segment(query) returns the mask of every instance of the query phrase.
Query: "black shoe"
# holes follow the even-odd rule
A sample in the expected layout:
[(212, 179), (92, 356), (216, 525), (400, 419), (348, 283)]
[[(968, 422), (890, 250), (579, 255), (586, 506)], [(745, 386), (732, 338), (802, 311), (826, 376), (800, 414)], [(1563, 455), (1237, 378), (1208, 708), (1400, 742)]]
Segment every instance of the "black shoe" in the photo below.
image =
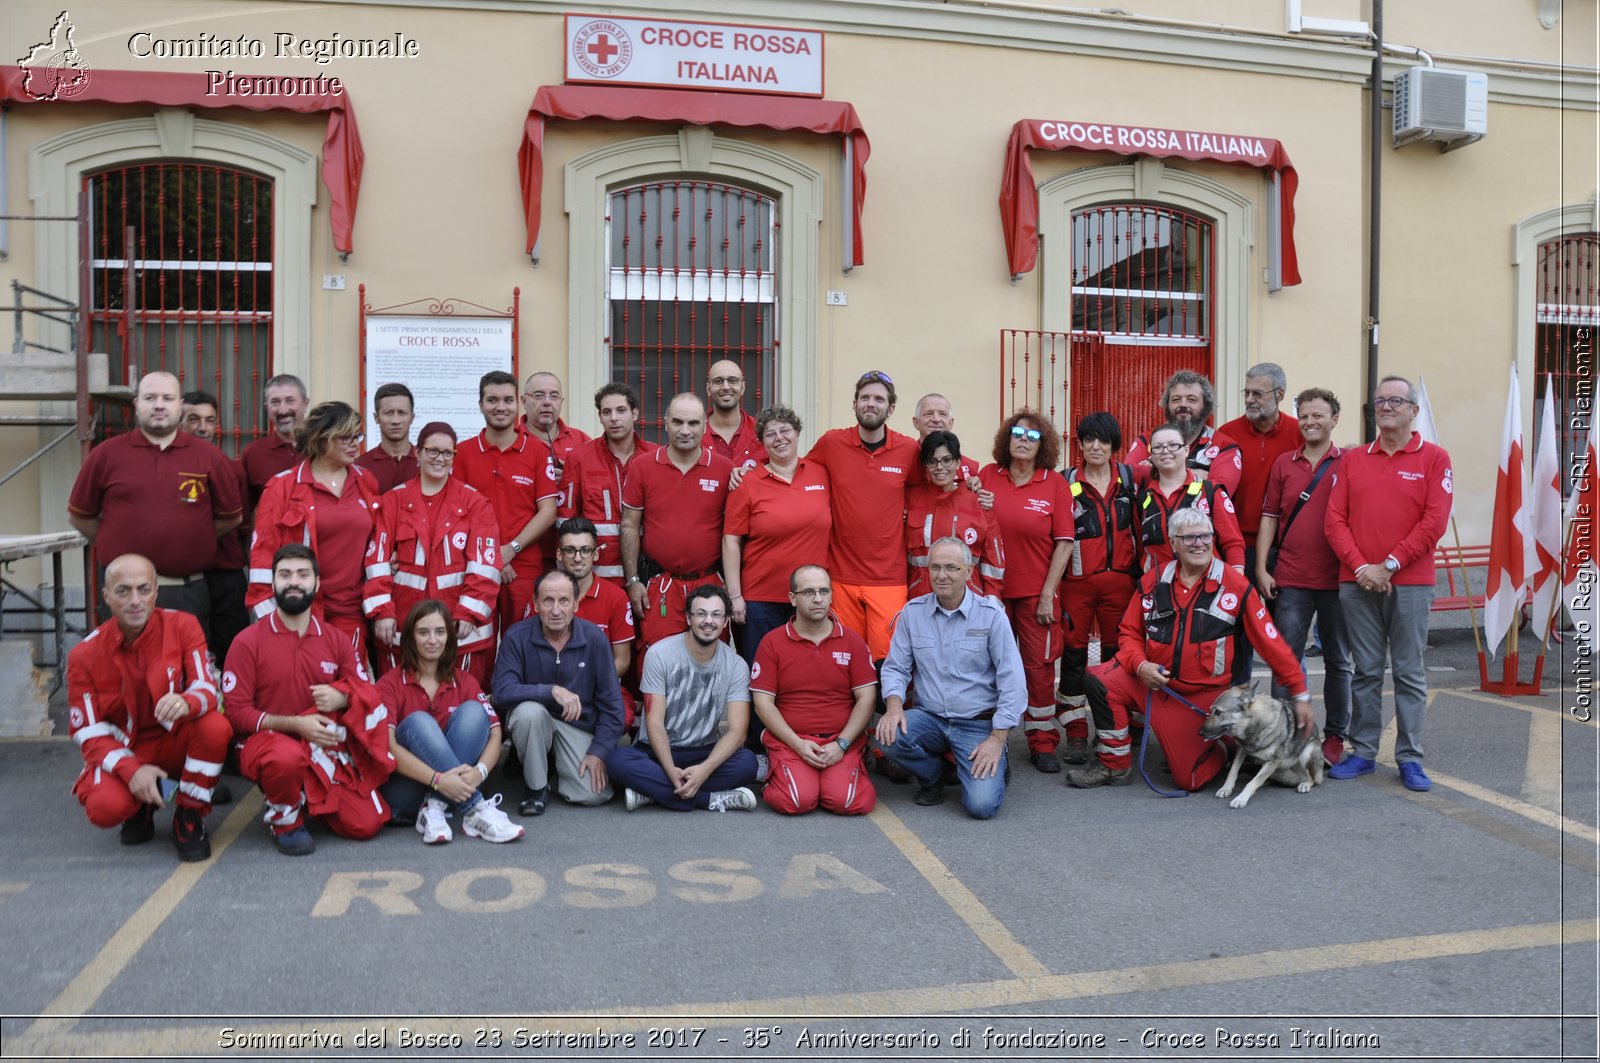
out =
[(1054, 752), (1034, 752), (1030, 754), (1030, 759), (1035, 768), (1042, 773), (1049, 774), (1059, 773), (1061, 769), (1061, 764)]
[(875, 763), (878, 773), (893, 783), (902, 784), (912, 781), (913, 777), (908, 771), (887, 756), (878, 756)]
[(914, 796), (914, 803), (920, 806), (935, 806), (943, 803), (945, 799), (945, 784), (941, 781), (931, 785), (919, 786)]
[(153, 839), (155, 832), (154, 822), (155, 806), (143, 803), (137, 813), (121, 825), (119, 839), (121, 845), (130, 846), (144, 844)]
[(544, 813), (548, 805), (551, 791), (549, 785), (536, 789), (527, 789), (518, 807), (519, 814), (526, 816), (538, 816)]
[(1065, 763), (1075, 765), (1089, 763), (1089, 748), (1087, 738), (1074, 737), (1069, 735), (1064, 740), (1062, 758)]
[(203, 818), (195, 808), (179, 807), (174, 814), (172, 832), (174, 843), (181, 862), (195, 862), (209, 859), (211, 855), (211, 844), (206, 831)]
[(228, 784), (219, 781), (213, 788), (211, 801), (213, 805), (223, 805), (230, 804), (235, 800), (235, 795)]

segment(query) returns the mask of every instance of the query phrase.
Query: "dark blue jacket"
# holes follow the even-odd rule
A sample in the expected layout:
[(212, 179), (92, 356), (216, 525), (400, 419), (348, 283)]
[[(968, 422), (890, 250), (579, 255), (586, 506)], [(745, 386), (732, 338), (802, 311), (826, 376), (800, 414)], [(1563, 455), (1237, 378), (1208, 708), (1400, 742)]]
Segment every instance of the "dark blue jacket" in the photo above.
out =
[(541, 703), (558, 719), (561, 713), (551, 691), (557, 685), (576, 693), (582, 705), (581, 715), (570, 724), (595, 735), (588, 754), (604, 759), (618, 743), (625, 727), (620, 685), (610, 644), (599, 626), (574, 616), (569, 640), (558, 655), (544, 635), (537, 615), (512, 625), (501, 638), (492, 684), (494, 704), (506, 717), (516, 705), (530, 700)]

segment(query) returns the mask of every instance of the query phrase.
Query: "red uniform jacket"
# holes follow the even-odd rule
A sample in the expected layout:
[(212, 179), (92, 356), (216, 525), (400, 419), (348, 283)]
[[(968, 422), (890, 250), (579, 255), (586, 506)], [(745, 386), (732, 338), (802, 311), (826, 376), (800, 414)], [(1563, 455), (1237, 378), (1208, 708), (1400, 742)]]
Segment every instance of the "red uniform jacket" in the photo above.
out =
[[(153, 715), (155, 703), (168, 693), (180, 693), (194, 716), (218, 709), (219, 699), (207, 663), (205, 639), (197, 619), (186, 613), (156, 607), (132, 648), (127, 646), (115, 618), (99, 626), (69, 652), (67, 673), (70, 734), (84, 755), (84, 773), (97, 769), (112, 772), (127, 783), (142, 764), (128, 747), (142, 737), (161, 737), (166, 729)], [(134, 668), (142, 666), (142, 686), (136, 689)]]
[(624, 575), (620, 551), (621, 497), (627, 469), (637, 457), (658, 450), (658, 446), (635, 434), (633, 454), (626, 463), (618, 460), (608, 447), (603, 436), (578, 447), (572, 451), (564, 466), (560, 485), (561, 497), (558, 503), (558, 519), (581, 516), (595, 523), (598, 535), (594, 574), (620, 584)]
[[(1236, 442), (1210, 426), (1204, 426), (1199, 436), (1190, 444), (1186, 462), (1187, 468), (1219, 484), (1232, 495), (1237, 489), (1242, 475), (1242, 455)], [(1126, 461), (1136, 467), (1149, 465), (1149, 433), (1136, 438), (1125, 454)]]
[(494, 618), (499, 582), (498, 520), (489, 501), (468, 484), (449, 478), (430, 507), (418, 478), (402, 484), (384, 498), (382, 508), (375, 514), (373, 535), (366, 557), (363, 611), (369, 620), (392, 619), (403, 624), (413, 605), (427, 598), (436, 598), (449, 604), (453, 620), (470, 622), (475, 630), (458, 644), (462, 655), (494, 644)]
[(1189, 473), (1190, 479), (1170, 495), (1163, 495), (1157, 482), (1151, 480), (1140, 491), (1136, 511), (1140, 524), (1140, 544), (1145, 572), (1157, 570), (1175, 558), (1167, 538), (1167, 524), (1173, 512), (1182, 508), (1194, 507), (1210, 516), (1214, 532), (1213, 552), (1229, 565), (1241, 568), (1244, 564), (1244, 543), (1228, 493), (1212, 480), (1198, 481)]
[(1168, 687), (1182, 694), (1219, 690), (1230, 685), (1239, 628), (1246, 630), (1255, 651), (1270, 666), (1275, 680), (1297, 697), (1308, 689), (1297, 660), (1282, 640), (1259, 595), (1240, 572), (1213, 558), (1208, 571), (1195, 587), (1187, 590), (1177, 584), (1178, 562), (1170, 561), (1160, 569), (1146, 572), (1122, 619), (1116, 661), (1131, 676), (1148, 660), (1169, 671)]
[[(326, 588), (330, 573), (353, 570), (360, 580), (362, 557), (331, 557), (319, 546), (316, 527), (316, 512), (320, 494), (314, 489), (309, 460), (271, 480), (262, 494), (255, 516), (246, 602), (253, 619), (259, 619), (273, 610), (272, 563), (276, 550), (291, 541), (309, 546), (316, 554), (322, 582)], [(379, 511), (379, 494), (374, 476), (358, 465), (351, 465), (345, 488), (359, 491), (362, 504), (371, 512), (376, 523)], [(313, 607), (322, 615), (319, 603)]]
[(996, 597), (1000, 595), (1005, 573), (1005, 553), (997, 523), (980, 507), (975, 493), (962, 485), (949, 493), (931, 484), (923, 483), (907, 490), (906, 546), (909, 563), (908, 599), (933, 591), (928, 570), (928, 554), (932, 544), (941, 538), (954, 536), (964, 542), (973, 553), (976, 562), (967, 584), (975, 593)]
[(1066, 579), (1081, 578), (1103, 572), (1114, 571), (1137, 575), (1139, 571), (1139, 526), (1136, 507), (1141, 486), (1140, 478), (1131, 465), (1119, 464), (1113, 466), (1113, 477), (1105, 497), (1081, 475), (1081, 469), (1074, 467), (1065, 473), (1073, 500), (1074, 534), (1073, 554), (1066, 573)]

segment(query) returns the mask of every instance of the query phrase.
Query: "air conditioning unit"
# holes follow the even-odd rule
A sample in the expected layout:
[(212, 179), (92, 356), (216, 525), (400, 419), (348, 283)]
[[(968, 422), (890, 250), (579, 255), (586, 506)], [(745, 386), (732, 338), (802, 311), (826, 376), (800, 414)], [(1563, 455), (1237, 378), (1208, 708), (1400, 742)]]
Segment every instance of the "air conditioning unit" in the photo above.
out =
[(1487, 106), (1487, 75), (1420, 66), (1408, 69), (1395, 77), (1393, 96), (1393, 135), (1395, 148), (1420, 140), (1439, 142), (1443, 152), (1467, 145), (1486, 136)]

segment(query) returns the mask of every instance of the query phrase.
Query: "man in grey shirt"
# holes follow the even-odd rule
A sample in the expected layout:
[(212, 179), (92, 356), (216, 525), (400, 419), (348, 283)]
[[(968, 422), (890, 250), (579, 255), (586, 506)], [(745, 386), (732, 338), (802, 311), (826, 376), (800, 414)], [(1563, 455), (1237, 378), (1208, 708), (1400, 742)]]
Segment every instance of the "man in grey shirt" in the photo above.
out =
[(689, 630), (651, 645), (644, 662), (640, 691), (645, 695), (645, 730), (650, 749), (638, 745), (616, 748), (605, 758), (609, 776), (624, 789), (628, 812), (651, 802), (673, 809), (753, 810), (758, 800), (750, 785), (757, 779), (757, 755), (743, 747), (750, 718), (749, 668), (722, 639), (732, 609), (727, 593), (719, 584), (706, 584), (691, 590), (685, 605)]
[[(934, 592), (912, 599), (899, 615), (881, 677), (886, 710), (875, 732), (882, 752), (910, 772), (921, 784), (914, 801), (921, 806), (942, 803), (944, 785), (956, 777), (961, 781), (963, 806), (972, 817), (986, 820), (998, 814), (1006, 790), (1008, 732), (1019, 723), (1027, 696), (1020, 655), (1003, 607), (993, 599), (973, 594), (966, 586), (975, 559), (962, 540), (948, 537), (936, 541), (929, 550), (929, 571)], [(915, 708), (904, 710), (905, 694), (915, 680)], [(946, 752), (954, 752), (954, 767), (943, 759)]]

